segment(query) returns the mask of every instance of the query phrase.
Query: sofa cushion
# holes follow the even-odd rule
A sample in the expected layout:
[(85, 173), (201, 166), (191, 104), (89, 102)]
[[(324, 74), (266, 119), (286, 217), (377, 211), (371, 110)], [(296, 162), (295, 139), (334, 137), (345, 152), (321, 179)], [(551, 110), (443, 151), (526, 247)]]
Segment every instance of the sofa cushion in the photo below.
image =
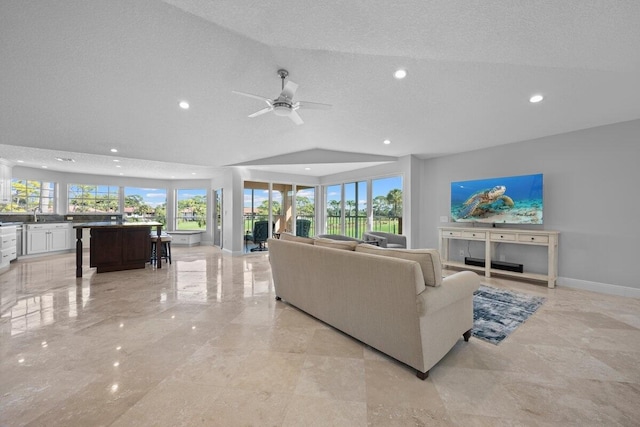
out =
[(349, 241), (335, 240), (324, 238), (315, 238), (314, 241), (314, 245), (324, 247), (330, 247), (330, 248), (346, 250), (350, 251), (354, 251), (356, 247), (359, 243), (356, 241)]
[(383, 248), (368, 244), (359, 244), (355, 250), (361, 252), (398, 258), (415, 261), (419, 263), (424, 277), (425, 285), (434, 287), (442, 285), (442, 274), (440, 260), (440, 256), (437, 250), (431, 249), (405, 249)]
[(297, 236), (289, 233), (281, 233), (280, 235), (280, 239), (283, 240), (309, 244), (314, 244), (314, 239), (306, 237)]

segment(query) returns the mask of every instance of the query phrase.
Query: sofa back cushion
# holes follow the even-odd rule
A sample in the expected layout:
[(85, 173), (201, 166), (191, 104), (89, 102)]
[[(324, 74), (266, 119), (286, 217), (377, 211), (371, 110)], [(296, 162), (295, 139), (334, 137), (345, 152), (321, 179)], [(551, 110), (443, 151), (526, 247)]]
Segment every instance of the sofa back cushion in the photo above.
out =
[(339, 249), (351, 251), (355, 250), (359, 243), (356, 241), (349, 241), (335, 240), (324, 238), (316, 238), (313, 243), (317, 246), (334, 248), (335, 249)]
[(309, 244), (314, 244), (314, 239), (306, 237), (296, 236), (292, 234), (288, 233), (281, 233), (280, 235), (280, 239), (283, 240)]
[(359, 244), (355, 250), (361, 252), (410, 260), (418, 262), (423, 274), (425, 285), (434, 287), (442, 285), (442, 273), (440, 261), (440, 256), (438, 251), (433, 249), (404, 249), (382, 248), (369, 244)]

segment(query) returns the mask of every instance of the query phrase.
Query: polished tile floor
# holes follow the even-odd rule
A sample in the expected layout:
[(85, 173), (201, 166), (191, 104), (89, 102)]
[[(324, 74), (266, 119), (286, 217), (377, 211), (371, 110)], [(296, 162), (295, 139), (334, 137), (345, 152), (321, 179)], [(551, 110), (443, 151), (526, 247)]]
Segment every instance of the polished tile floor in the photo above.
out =
[(17, 261), (0, 278), (0, 426), (406, 426), (619, 426), (640, 425), (640, 300), (496, 279), (483, 281), (490, 285), (548, 297), (541, 309), (498, 347), (473, 338), (467, 344), (461, 340), (443, 360), (433, 368), (427, 381), (417, 380), (414, 371), (281, 302), (275, 302), (267, 252), (231, 257), (210, 246), (173, 249), (173, 264), (161, 268), (97, 274), (86, 266), (83, 279), (75, 279), (74, 253)]

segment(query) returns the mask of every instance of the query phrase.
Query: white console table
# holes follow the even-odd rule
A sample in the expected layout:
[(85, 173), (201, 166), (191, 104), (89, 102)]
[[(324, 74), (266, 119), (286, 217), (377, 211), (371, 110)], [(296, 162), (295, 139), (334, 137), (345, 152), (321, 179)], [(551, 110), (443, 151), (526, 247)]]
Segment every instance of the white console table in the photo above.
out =
[[(558, 240), (559, 232), (543, 230), (526, 230), (499, 228), (487, 228), (439, 227), (439, 247), (443, 267), (451, 267), (484, 272), (485, 277), (489, 277), (493, 274), (498, 274), (547, 282), (549, 288), (554, 288), (557, 280), (558, 252)], [(527, 272), (522, 273), (504, 270), (492, 269), (491, 265), (493, 248), (495, 243), (507, 243), (511, 244), (543, 246), (547, 247), (548, 257), (547, 275)], [(480, 241), (485, 243), (485, 267), (469, 265), (449, 260), (449, 242), (453, 239), (471, 241)]]

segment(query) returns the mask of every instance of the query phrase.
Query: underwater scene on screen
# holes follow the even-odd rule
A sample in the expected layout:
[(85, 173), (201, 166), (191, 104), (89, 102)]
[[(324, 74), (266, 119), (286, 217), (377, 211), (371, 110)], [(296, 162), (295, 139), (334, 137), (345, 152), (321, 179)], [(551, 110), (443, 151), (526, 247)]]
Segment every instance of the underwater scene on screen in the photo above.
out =
[(543, 224), (543, 174), (537, 174), (452, 182), (451, 185), (451, 217), (453, 222), (470, 222), (520, 224)]

